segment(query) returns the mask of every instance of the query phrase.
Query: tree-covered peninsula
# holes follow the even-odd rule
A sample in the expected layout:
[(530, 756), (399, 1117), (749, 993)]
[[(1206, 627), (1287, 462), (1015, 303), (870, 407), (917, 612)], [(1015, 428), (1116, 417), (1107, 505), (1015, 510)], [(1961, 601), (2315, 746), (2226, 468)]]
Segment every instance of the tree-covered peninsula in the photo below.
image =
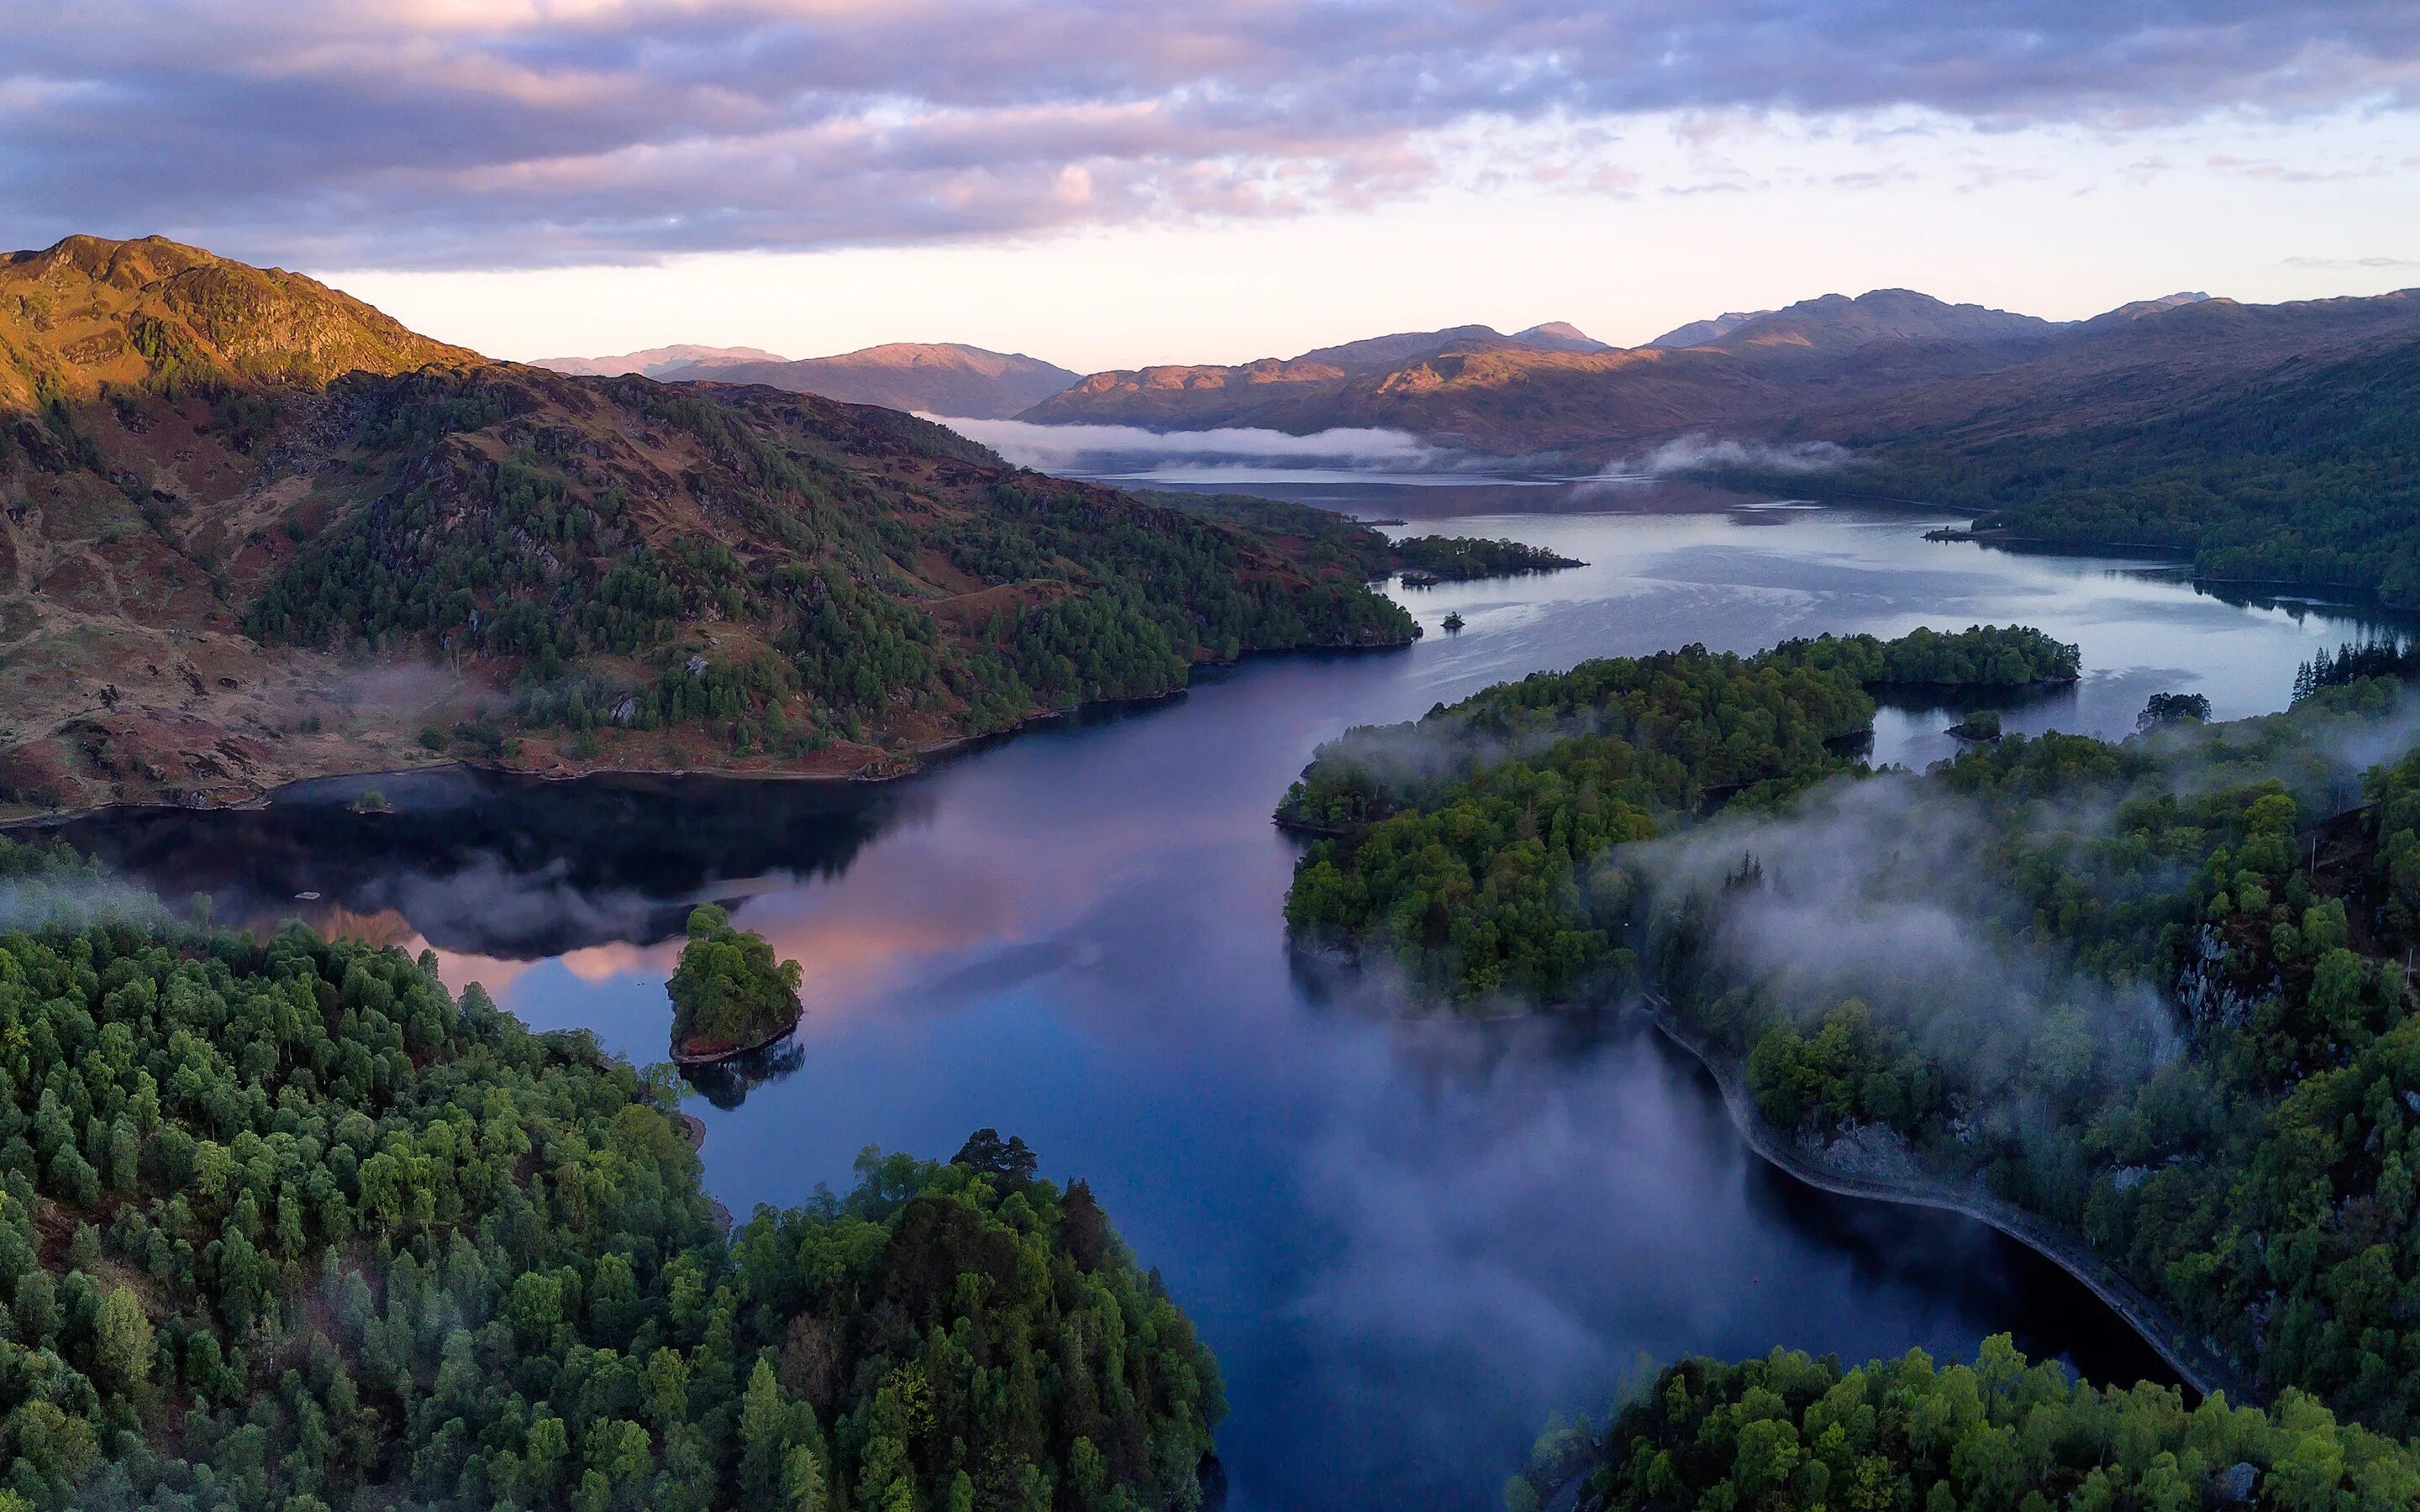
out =
[(1325, 751), (1288, 802), (1334, 823), (1301, 861), (1287, 908), (1298, 934), (1404, 962), (1417, 991), (1499, 1007), (1644, 989), (1669, 1028), (1745, 1087), (1758, 1117), (1809, 1168), (1987, 1212), (2144, 1300), (2144, 1319), (2178, 1355), (2283, 1402), (2291, 1391), (2396, 1439), (2420, 1432), (2420, 1028), (2407, 971), (2420, 931), (2420, 773), (2408, 685), (2373, 677), (2311, 690), (2287, 713), (2226, 724), (2156, 717), (2133, 740), (2010, 735), (1919, 774), (1869, 772), (1823, 742), (1862, 716), (1853, 683), (1894, 659), (1786, 647), (1749, 659), (1681, 653), (1509, 684), (1397, 732), (1360, 732)]
[(675, 1062), (704, 1062), (722, 1059), (764, 1044), (789, 1032), (799, 1023), (803, 969), (798, 961), (779, 961), (764, 936), (734, 927), (727, 911), (710, 903), (694, 907), (686, 923), (686, 943), (666, 989), (675, 1010), (671, 1033)]
[(2284, 1512), (2396, 1512), (2420, 1503), (2420, 1463), (2408, 1444), (2343, 1422), (2307, 1395), (2289, 1391), (2268, 1412), (2211, 1397), (2189, 1409), (2180, 1392), (2149, 1384), (2096, 1388), (2050, 1362), (2030, 1365), (2004, 1335), (1983, 1341), (1974, 1363), (1937, 1365), (1920, 1350), (1843, 1370), (1838, 1360), (1776, 1350), (1763, 1358), (1731, 1365), (1692, 1356), (1666, 1367), (1619, 1411), (1601, 1435), (1569, 1427), (1541, 1438), (1529, 1468), (1505, 1487), (1509, 1512), (1531, 1512), (1571, 1479), (1582, 1481), (1577, 1505), (1595, 1512), (1838, 1508), (1848, 1512), (1951, 1512), (1965, 1509), (2180, 1512), (2209, 1507), (2263, 1507)]
[(1287, 903), (1288, 923), (1305, 940), (1357, 949), (1374, 946), (1406, 964), (1421, 986), (1467, 1001), (1502, 992), (1556, 999), (1625, 980), (1631, 957), (1617, 936), (1621, 899), (1595, 896), (1590, 863), (1617, 844), (1645, 840), (1716, 803), (1767, 804), (1856, 762), (1842, 744), (1869, 728), (1876, 707), (1865, 685), (1883, 682), (2009, 687), (2075, 678), (2077, 651), (2033, 629), (2010, 626), (1942, 634), (1923, 629), (1886, 643), (1869, 636), (1794, 640), (1747, 658), (1695, 647), (1637, 658), (1606, 658), (1496, 687), (1408, 725), (1359, 728), (1323, 747), (1277, 810), (1281, 823), (1326, 835), (1300, 861)]
[(287, 927), (266, 940), (178, 922), (71, 859), (0, 841), (17, 927), (0, 938), (0, 1505), (310, 1509), (391, 1507), (1047, 1509), (1192, 1506), (1223, 1398), (1216, 1367), (1181, 1313), (1121, 1244), (1087, 1188), (1040, 1179), (1031, 1153), (985, 1131), (948, 1165), (867, 1151), (854, 1190), (725, 1227), (705, 1192), (669, 1087), (601, 1055), (584, 1034), (533, 1034), (474, 987), (450, 998), (431, 961)]

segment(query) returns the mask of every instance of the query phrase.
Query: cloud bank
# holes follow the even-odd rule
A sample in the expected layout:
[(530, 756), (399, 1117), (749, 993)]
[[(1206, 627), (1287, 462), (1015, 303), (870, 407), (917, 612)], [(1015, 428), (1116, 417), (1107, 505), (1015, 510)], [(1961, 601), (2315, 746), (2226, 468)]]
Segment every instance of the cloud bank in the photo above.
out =
[(969, 438), (988, 446), (1015, 464), (1046, 471), (1132, 471), (1174, 463), (1226, 464), (1251, 462), (1370, 470), (1432, 471), (1446, 465), (1450, 456), (1405, 432), (1384, 429), (1337, 428), (1301, 436), (1268, 429), (1234, 427), (1167, 432), (1112, 424), (1039, 424), (1019, 421), (934, 417), (930, 417)]
[[(1779, 8), (1736, 0), (1499, 0), (1496, 3), (1212, 0), (1181, 8), (1101, 0), (585, 0), (578, 4), (459, 4), (427, 0), (95, 0), (12, 10), (0, 74), (0, 202), (17, 237), (39, 242), (74, 229), (167, 230), (235, 254), (325, 268), (485, 268), (645, 261), (682, 252), (921, 243), (1089, 225), (1291, 214), (1415, 193), (1459, 171), (1528, 170), (1532, 162), (1484, 161), (1489, 125), (1551, 127), (1565, 140), (1609, 139), (1609, 124), (1642, 115), (1848, 116), (1906, 107), (1992, 128), (2077, 122), (2115, 131), (2236, 110), (2282, 115), (2420, 101), (2420, 9), (2391, 0), (2273, 7), (2247, 0), (2185, 0), (2174, 5), (1825, 3)], [(1580, 177), (1619, 187), (1621, 163)]]
[(1743, 467), (1791, 474), (1808, 474), (1831, 471), (1853, 464), (1856, 458), (1849, 450), (1827, 440), (1781, 444), (1716, 438), (1699, 432), (1661, 444), (1640, 457), (1621, 459), (1607, 465), (1595, 481), (1607, 482), (1683, 476), (1714, 468)]

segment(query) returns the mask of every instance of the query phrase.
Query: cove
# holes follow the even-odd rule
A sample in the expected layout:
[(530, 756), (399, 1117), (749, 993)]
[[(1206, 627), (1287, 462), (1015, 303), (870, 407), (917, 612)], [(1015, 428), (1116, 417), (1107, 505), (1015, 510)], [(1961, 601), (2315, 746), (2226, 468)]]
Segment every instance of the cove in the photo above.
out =
[[(1272, 805), (1318, 743), (1352, 723), (1404, 719), (1507, 676), (1693, 641), (1745, 652), (1791, 635), (2024, 621), (2084, 647), (2083, 682), (2005, 712), (2009, 729), (2123, 733), (2151, 691), (2205, 692), (2221, 718), (2283, 706), (2298, 662), (2365, 629), (2346, 611), (2222, 600), (2148, 562), (2020, 556), (1921, 539), (1948, 515), (1718, 499), (1666, 486), (1398, 487), (1318, 479), (1273, 491), (1452, 533), (1512, 536), (1591, 563), (1550, 576), (1398, 591), (1428, 633), (1404, 652), (1261, 659), (1202, 676), (1182, 699), (1055, 722), (885, 785), (628, 778), (553, 785), (461, 770), (376, 779), (394, 813), (350, 811), (365, 779), (309, 784), (254, 810), (115, 810), (57, 830), (173, 897), (208, 890), (223, 921), (291, 916), (436, 953), (451, 985), (476, 980), (538, 1027), (583, 1027), (639, 1061), (665, 1057), (665, 993), (686, 908), (710, 898), (807, 965), (807, 1017), (791, 1045), (698, 1080), (708, 1186), (736, 1213), (842, 1184), (865, 1144), (944, 1157), (977, 1126), (1022, 1134), (1056, 1179), (1081, 1174), (1218, 1352), (1232, 1407), (1219, 1444), (1237, 1508), (1484, 1507), (1549, 1412), (1602, 1409), (1639, 1364), (1692, 1350), (1736, 1357), (1782, 1344), (1859, 1359), (1915, 1347), (1959, 1356), (1997, 1330), (2102, 1379), (2165, 1378), (2157, 1358), (2084, 1288), (2019, 1245), (1958, 1216), (1828, 1196), (1773, 1171), (1736, 1138), (1710, 1078), (1624, 1010), (1488, 1023), (1404, 1017), (1383, 972), (1339, 977), (1288, 952), (1279, 909), (1296, 848), (1268, 822)], [(1918, 764), (1949, 753), (1952, 710), (1891, 706), (1876, 723), (1874, 757)]]

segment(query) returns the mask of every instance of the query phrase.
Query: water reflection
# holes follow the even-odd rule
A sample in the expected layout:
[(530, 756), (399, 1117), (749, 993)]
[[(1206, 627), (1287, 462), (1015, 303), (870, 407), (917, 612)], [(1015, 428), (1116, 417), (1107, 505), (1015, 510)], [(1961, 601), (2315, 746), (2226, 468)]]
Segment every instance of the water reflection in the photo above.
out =
[[(661, 1057), (670, 1014), (663, 989), (687, 906), (712, 898), (808, 967), (805, 1020), (779, 1052), (697, 1081), (708, 1184), (735, 1212), (843, 1183), (864, 1144), (944, 1155), (980, 1126), (1021, 1134), (1055, 1177), (1083, 1175), (1218, 1351), (1234, 1412), (1219, 1438), (1236, 1508), (1482, 1507), (1548, 1412), (1600, 1409), (1639, 1355), (1759, 1353), (1776, 1342), (1858, 1358), (1916, 1347), (1959, 1355), (1993, 1329), (2115, 1380), (2160, 1373), (2142, 1345), (2081, 1288), (1992, 1231), (1947, 1214), (1854, 1202), (1799, 1187), (1743, 1149), (1704, 1074), (1636, 1018), (1614, 1011), (1498, 1024), (1403, 1020), (1385, 978), (1311, 970), (1286, 949), (1279, 907), (1296, 852), (1268, 815), (1316, 744), (1356, 722), (1404, 720), (1508, 675), (1692, 641), (1744, 652), (1792, 635), (2027, 621), (2084, 646), (2085, 680), (2044, 699), (2001, 702), (2008, 729), (2125, 733), (2150, 691), (2205, 691), (2224, 717), (2279, 706), (2300, 660), (2361, 630), (2349, 616), (2224, 602), (2117, 559), (2024, 558), (1920, 539), (1942, 517), (1882, 510), (1753, 510), (1634, 487), (1612, 506), (1570, 488), (1365, 493), (1344, 503), (1371, 516), (1461, 508), (1455, 531), (1515, 537), (1592, 564), (1552, 576), (1444, 586), (1412, 598), (1425, 624), (1459, 610), (1470, 627), (1392, 654), (1276, 658), (1202, 676), (1191, 694), (1142, 711), (1056, 724), (890, 787), (650, 780), (542, 785), (460, 774), (380, 781), (396, 813), (356, 816), (337, 783), (243, 813), (129, 812), (69, 825), (66, 836), (171, 890), (218, 892), (222, 917), (288, 910), (318, 890), (321, 920), (436, 949), (449, 982), (478, 980), (538, 1027), (583, 1026), (635, 1059)], [(1872, 754), (1917, 765), (1950, 753), (1949, 709), (1922, 700), (1882, 709)]]

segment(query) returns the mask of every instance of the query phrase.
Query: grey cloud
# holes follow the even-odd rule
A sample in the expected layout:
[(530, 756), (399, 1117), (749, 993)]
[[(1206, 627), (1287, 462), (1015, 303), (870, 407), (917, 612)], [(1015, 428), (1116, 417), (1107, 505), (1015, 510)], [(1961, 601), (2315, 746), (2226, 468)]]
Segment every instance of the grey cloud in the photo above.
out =
[(468, 267), (643, 260), (682, 251), (919, 242), (1146, 219), (1293, 213), (1311, 204), (1363, 204), (1434, 183), (1447, 172), (1421, 138), (1478, 119), (1575, 126), (1643, 112), (1851, 114), (1909, 104), (1995, 127), (2047, 121), (2149, 122), (2238, 107), (2287, 112), (2420, 100), (2420, 10), (2388, 0), (2280, 8), (2236, 0), (2186, 4), (1932, 6), (1888, 0), (1791, 8), (1661, 0), (1295, 5), (1214, 0), (1180, 9), (1104, 0), (926, 0), (876, 7), (782, 0), (623, 0), (548, 18), (543, 8), (478, 11), (410, 0), (206, 0), (172, 7), (97, 0), (16, 12), (0, 74), (0, 202), (20, 238), (164, 230), (245, 255), (318, 266)]

